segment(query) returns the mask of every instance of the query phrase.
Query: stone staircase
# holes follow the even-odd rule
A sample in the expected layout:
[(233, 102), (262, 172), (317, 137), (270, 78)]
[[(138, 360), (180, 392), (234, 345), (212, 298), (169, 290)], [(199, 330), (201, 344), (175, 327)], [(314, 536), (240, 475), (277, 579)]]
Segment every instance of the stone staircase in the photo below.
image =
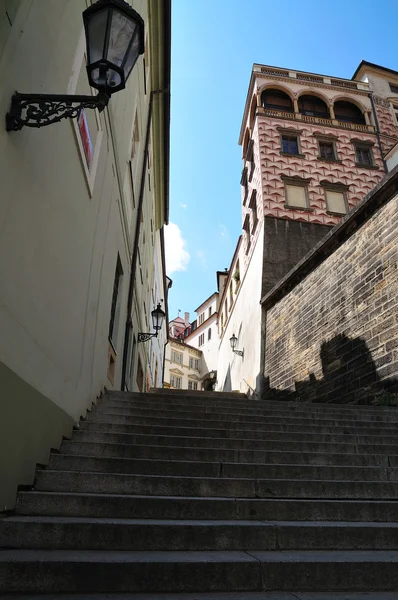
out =
[(15, 515), (0, 518), (0, 597), (14, 599), (26, 597), (93, 600), (104, 598), (144, 600), (222, 600), (398, 600), (398, 410), (390, 408), (252, 401), (240, 394), (194, 393), (158, 391), (146, 394), (110, 393), (102, 398), (69, 440), (64, 440), (59, 453), (52, 453), (48, 467), (37, 470), (34, 490), (19, 492)]

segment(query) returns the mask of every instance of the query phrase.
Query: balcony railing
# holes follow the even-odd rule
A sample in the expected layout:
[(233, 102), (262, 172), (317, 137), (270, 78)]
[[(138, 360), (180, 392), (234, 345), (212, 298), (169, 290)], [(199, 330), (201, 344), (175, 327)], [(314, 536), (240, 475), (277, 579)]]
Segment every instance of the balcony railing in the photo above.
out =
[(302, 82), (317, 84), (327, 85), (335, 87), (339, 87), (352, 90), (369, 91), (369, 84), (365, 82), (348, 80), (339, 78), (321, 75), (290, 70), (286, 69), (269, 67), (260, 65), (254, 65), (254, 71), (256, 72), (273, 77), (279, 77), (288, 78)]
[(284, 119), (286, 120), (304, 122), (329, 127), (335, 127), (352, 130), (353, 131), (368, 133), (374, 133), (376, 128), (372, 125), (361, 124), (343, 121), (336, 119), (331, 119), (304, 115), (300, 113), (294, 113), (259, 107), (257, 110), (259, 114), (270, 117)]

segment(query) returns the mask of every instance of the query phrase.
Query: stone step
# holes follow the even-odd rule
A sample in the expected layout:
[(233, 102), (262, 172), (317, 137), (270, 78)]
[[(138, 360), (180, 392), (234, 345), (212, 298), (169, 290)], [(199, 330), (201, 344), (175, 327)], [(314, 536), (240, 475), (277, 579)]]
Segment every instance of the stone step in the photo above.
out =
[(129, 495), (115, 494), (20, 491), (17, 500), (17, 513), (25, 515), (37, 515), (106, 518), (206, 519), (288, 521), (327, 521), (398, 522), (398, 501), (368, 500), (354, 500), (260, 499), (245, 499), (201, 497), (133, 496)]
[(341, 435), (376, 436), (389, 438), (398, 437), (398, 428), (362, 428), (358, 426), (342, 427), (327, 427), (320, 425), (311, 425), (301, 426), (285, 424), (260, 424), (256, 427), (254, 423), (247, 427), (242, 428), (240, 424), (231, 425), (224, 423), (223, 427), (211, 428), (210, 425), (198, 427), (194, 426), (190, 427), (170, 424), (143, 424), (132, 421), (127, 423), (123, 422), (111, 422), (107, 420), (96, 420), (94, 415), (89, 419), (80, 423), (80, 430), (112, 431), (126, 433), (145, 433), (165, 435), (183, 435), (188, 436), (199, 431), (201, 436), (208, 437), (241, 437), (254, 438), (263, 437), (269, 433), (288, 434), (296, 434)]
[(209, 461), (245, 463), (291, 464), (315, 465), (370, 466), (398, 467), (398, 455), (354, 453), (309, 452), (269, 451), (237, 449), (177, 447), (166, 446), (122, 444), (99, 442), (83, 442), (63, 440), (60, 451), (64, 455), (76, 455), (106, 458), (138, 458), (186, 461)]
[(398, 543), (398, 523), (391, 523), (301, 522), (280, 522), (244, 521), (125, 519), (62, 517), (32, 517), (14, 516), (0, 519), (0, 548), (15, 549), (35, 549), (151, 551), (164, 550), (173, 551), (218, 550), (273, 550), (396, 550)]
[(398, 430), (398, 424), (389, 420), (379, 421), (374, 420), (338, 419), (324, 418), (320, 415), (305, 418), (288, 415), (281, 417), (270, 416), (261, 418), (257, 417), (244, 416), (225, 419), (225, 416), (219, 416), (218, 420), (216, 415), (210, 419), (194, 415), (189, 418), (183, 418), (171, 416), (159, 416), (155, 414), (149, 416), (129, 415), (121, 415), (112, 413), (110, 408), (108, 412), (98, 412), (94, 407), (93, 411), (88, 413), (85, 421), (90, 421), (129, 424), (158, 425), (167, 425), (187, 427), (195, 427), (199, 428), (204, 427), (217, 428), (221, 426), (228, 428), (238, 426), (242, 429), (248, 429), (253, 428), (253, 424), (261, 426), (266, 425), (296, 426), (311, 427), (315, 426), (344, 428), (359, 427), (365, 429), (381, 428), (384, 430)]
[(277, 401), (253, 400), (246, 398), (230, 401), (216, 397), (212, 398), (185, 396), (185, 398), (168, 395), (164, 396), (154, 395), (146, 396), (143, 394), (130, 398), (127, 396), (113, 394), (105, 396), (97, 400), (97, 404), (105, 404), (115, 402), (123, 402), (127, 404), (141, 403), (146, 406), (155, 405), (188, 407), (201, 406), (225, 407), (261, 410), (290, 412), (295, 411), (310, 413), (336, 413), (345, 414), (354, 413), (358, 415), (367, 413), (380, 414), (397, 414), (397, 407), (393, 406), (357, 405), (333, 403), (304, 403), (288, 401), (287, 402)]
[(253, 463), (181, 461), (167, 460), (108, 458), (73, 455), (53, 454), (50, 459), (49, 470), (78, 471), (110, 473), (141, 474), (198, 477), (245, 478), (296, 479), (337, 480), (360, 481), (398, 481), (398, 468), (380, 467), (376, 466), (366, 467), (329, 465), (324, 466), (286, 464), (282, 465)]
[(34, 488), (39, 491), (77, 492), (115, 494), (187, 496), (249, 498), (293, 498), (380, 499), (395, 500), (398, 496), (398, 482), (368, 481), (351, 481), (276, 479), (213, 478), (125, 474), (40, 470), (36, 474)]
[[(168, 417), (173, 416), (185, 418), (204, 418), (203, 415), (208, 415), (213, 420), (221, 420), (225, 417), (227, 419), (233, 419), (237, 417), (252, 417), (265, 418), (269, 416), (277, 416), (282, 418), (292, 415), (297, 415), (303, 418), (307, 417), (312, 419), (312, 413), (293, 411), (272, 411), (268, 409), (257, 410), (245, 408), (240, 409), (236, 409), (211, 406), (197, 406), (191, 407), (181, 406), (177, 407), (161, 405), (159, 407), (153, 406), (138, 406), (125, 404), (121, 405), (111, 404), (100, 404), (94, 408), (95, 412), (100, 412), (118, 414), (144, 416), (163, 416)], [(398, 423), (398, 413), (371, 412), (373, 413), (361, 413), (357, 416), (354, 412), (356, 422), (362, 419), (367, 421), (372, 420), (383, 422)], [(326, 413), (315, 412), (315, 416), (320, 415), (326, 416), (331, 414), (330, 411)], [(332, 414), (343, 416), (338, 411)]]
[[(292, 592), (226, 592), (204, 593), (179, 593), (177, 598), (175, 594), (160, 593), (154, 594), (72, 594), (46, 594), (46, 600), (397, 600), (397, 592), (356, 592), (352, 593), (348, 592), (301, 592), (296, 590)], [(34, 594), (24, 595), (19, 594), (15, 595), (8, 595), (2, 596), (2, 600), (43, 600), (43, 596)]]
[[(292, 592), (231, 592), (197, 593), (193, 594), (187, 593), (179, 593), (177, 598), (175, 594), (160, 593), (156, 594), (137, 594), (133, 593), (123, 594), (46, 594), (46, 600), (397, 600), (396, 592), (356, 592), (352, 593), (348, 592), (300, 592), (296, 590)], [(19, 594), (15, 595), (4, 595), (1, 600), (43, 600), (43, 596), (34, 594), (24, 595)]]
[(185, 436), (173, 436), (142, 434), (115, 433), (79, 430), (73, 432), (73, 440), (78, 442), (89, 441), (123, 444), (156, 445), (188, 447), (263, 450), (286, 450), (302, 452), (312, 452), (375, 453), (398, 454), (398, 437), (388, 444), (387, 439), (383, 439), (383, 443), (378, 443), (369, 436), (317, 436), (311, 439), (311, 435), (299, 434), (294, 436), (276, 433), (267, 435), (267, 439), (219, 438)]
[(55, 593), (67, 591), (71, 593), (122, 592), (175, 592), (254, 591), (288, 591), (294, 589), (309, 591), (339, 591), (374, 590), (390, 591), (398, 589), (398, 551), (291, 551), (281, 552), (253, 551), (249, 553), (240, 551), (224, 552), (120, 552), (53, 550), (5, 550), (0, 552), (0, 593)]
[[(290, 401), (264, 400), (255, 400), (243, 397), (237, 401), (227, 402), (227, 406), (236, 407), (240, 405), (246, 408), (262, 409), (280, 411), (304, 411), (308, 413), (318, 412), (325, 413), (330, 412), (362, 414), (367, 413), (379, 414), (386, 413), (398, 415), (397, 407), (391, 407), (367, 405), (353, 405), (334, 403), (309, 403)], [(105, 403), (115, 401), (120, 401), (128, 403), (141, 402), (147, 405), (152, 403), (165, 405), (168, 404), (192, 406), (196, 405), (201, 406), (222, 406), (224, 401), (220, 398), (218, 394), (209, 398), (199, 394), (196, 398), (190, 394), (179, 397), (174, 394), (137, 394), (130, 398), (128, 394), (117, 392), (108, 392), (108, 395), (104, 396), (97, 403)]]

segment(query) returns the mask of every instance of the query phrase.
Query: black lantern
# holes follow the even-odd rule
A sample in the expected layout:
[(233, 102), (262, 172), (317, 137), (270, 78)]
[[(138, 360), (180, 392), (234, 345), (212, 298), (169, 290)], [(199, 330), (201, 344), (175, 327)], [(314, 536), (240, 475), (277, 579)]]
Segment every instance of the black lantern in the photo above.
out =
[(60, 121), (65, 118), (77, 118), (83, 109), (97, 109), (101, 112), (106, 107), (112, 94), (124, 88), (128, 77), (136, 62), (139, 55), (144, 52), (144, 21), (136, 11), (125, 0), (99, 0), (83, 12), (87, 49), (87, 72), (90, 85), (99, 91), (98, 96), (86, 95), (24, 94), (16, 92), (12, 97), (10, 110), (6, 116), (6, 131), (18, 131), (24, 126), (39, 128)]
[(149, 340), (150, 338), (158, 336), (158, 331), (162, 328), (163, 321), (166, 315), (162, 308), (159, 302), (157, 306), (151, 313), (153, 326), (155, 333), (138, 333), (138, 342), (144, 342)]
[(87, 72), (90, 85), (109, 96), (125, 87), (127, 79), (137, 60), (138, 56), (144, 52), (144, 22), (140, 15), (124, 0), (99, 0), (83, 12), (83, 18), (86, 36), (87, 52)]
[(234, 334), (233, 334), (231, 338), (230, 339), (230, 344), (233, 352), (238, 355), (243, 357), (244, 352), (239, 350), (236, 350), (236, 346), (238, 339)]

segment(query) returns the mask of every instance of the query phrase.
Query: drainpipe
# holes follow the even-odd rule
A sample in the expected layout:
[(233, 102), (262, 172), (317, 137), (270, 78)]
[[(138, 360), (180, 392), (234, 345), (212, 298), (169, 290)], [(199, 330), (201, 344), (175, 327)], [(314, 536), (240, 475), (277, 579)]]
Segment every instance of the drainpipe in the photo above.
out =
[(374, 118), (376, 129), (376, 135), (378, 143), (380, 153), (385, 173), (388, 173), (388, 170), (386, 162), (383, 155), (383, 151), (380, 137), (380, 133), (379, 124), (376, 111), (374, 102), (373, 93), (371, 93), (370, 96), (371, 103), (373, 116)]

